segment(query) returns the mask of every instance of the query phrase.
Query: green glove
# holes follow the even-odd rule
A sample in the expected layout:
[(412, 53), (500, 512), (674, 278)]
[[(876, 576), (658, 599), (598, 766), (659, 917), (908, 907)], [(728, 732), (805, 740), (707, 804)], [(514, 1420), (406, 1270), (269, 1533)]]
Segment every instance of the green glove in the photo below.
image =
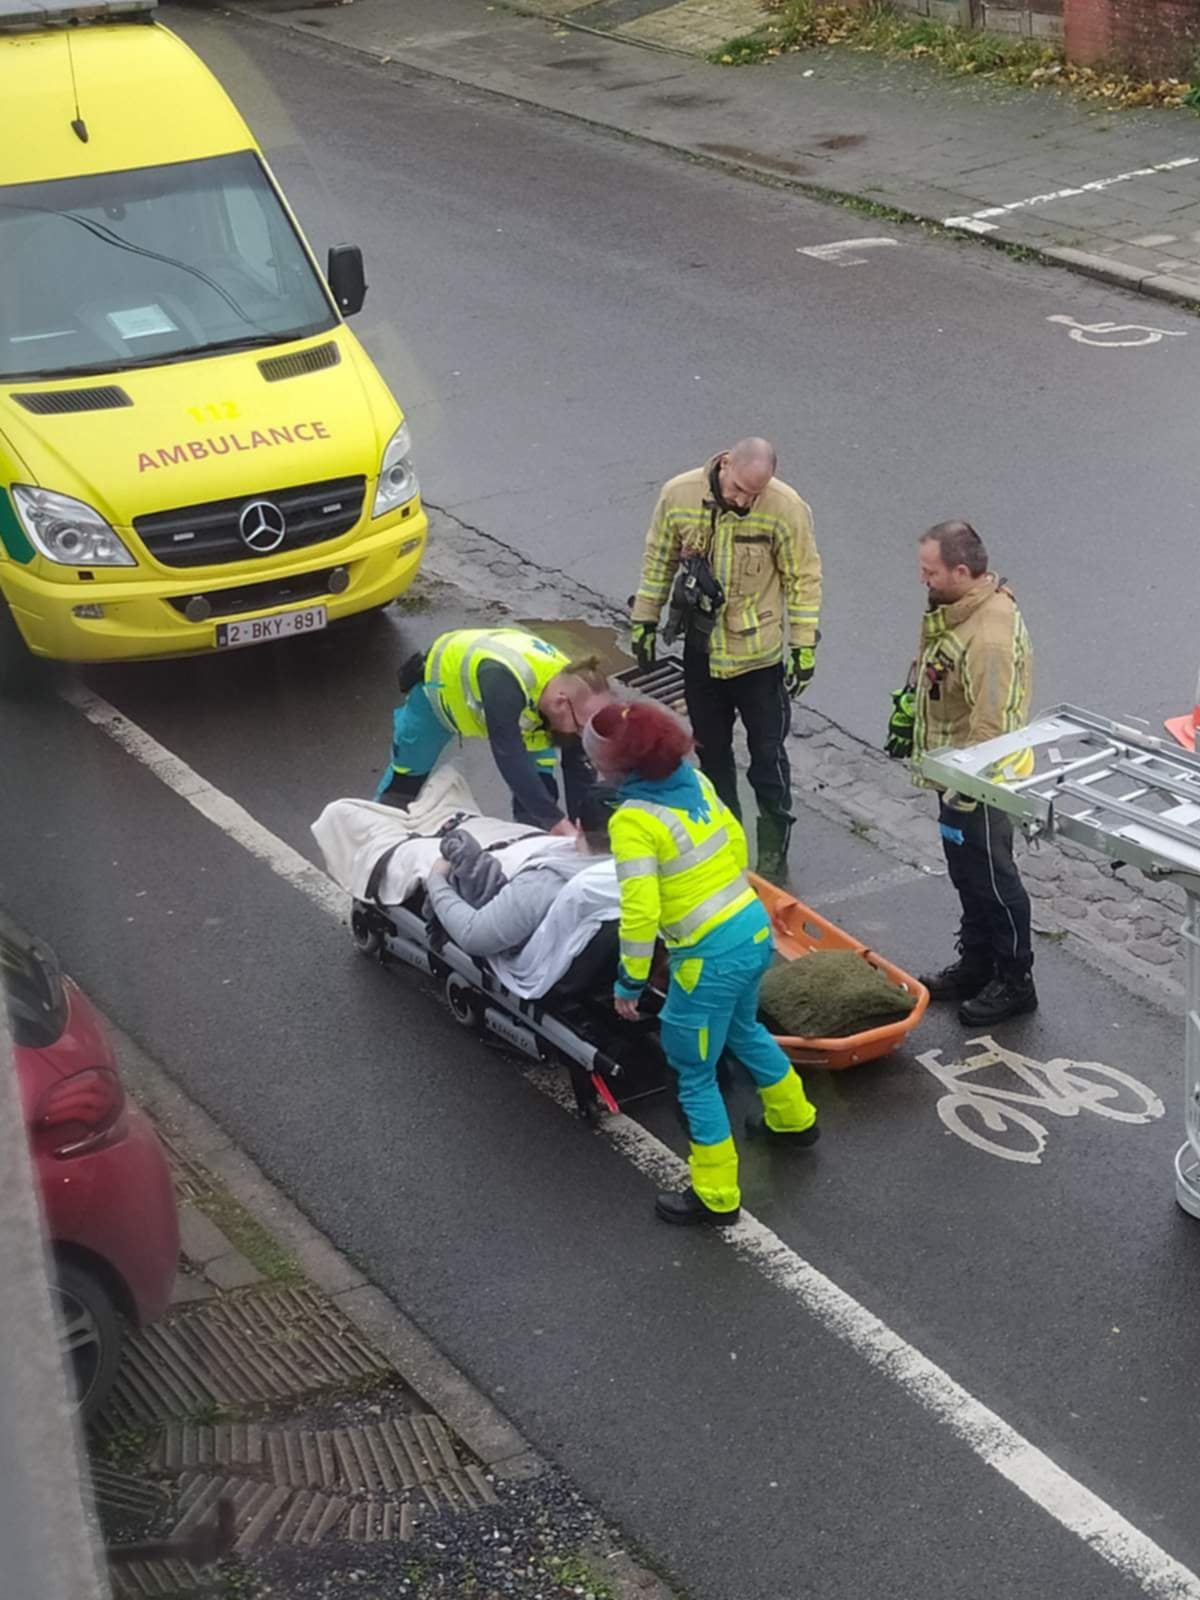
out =
[(798, 646), (791, 649), (789, 664), (785, 671), (785, 686), (790, 696), (794, 699), (802, 695), (813, 678), (815, 670), (815, 646)]
[(912, 756), (913, 750), (915, 715), (915, 693), (906, 687), (892, 693), (893, 710), (888, 724), (888, 734), (885, 744), (885, 750), (888, 756), (894, 759), (906, 759)]
[(639, 667), (645, 669), (654, 664), (656, 653), (656, 644), (657, 622), (634, 622), (631, 627), (631, 642), (633, 653)]

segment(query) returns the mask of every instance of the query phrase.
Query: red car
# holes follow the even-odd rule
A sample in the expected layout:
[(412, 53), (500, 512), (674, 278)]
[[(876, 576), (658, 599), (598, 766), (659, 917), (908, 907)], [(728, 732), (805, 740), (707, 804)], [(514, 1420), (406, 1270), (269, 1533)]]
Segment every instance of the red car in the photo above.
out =
[(73, 982), (62, 974), (53, 953), (0, 916), (0, 985), (6, 996), (16, 1069), (51, 1256), (51, 1283), (83, 1415), (89, 1419), (102, 1404), (116, 1376), (123, 1321), (139, 1327), (161, 1316), (171, 1299), (179, 1254), (178, 1221), (172, 1183), (164, 1152), (147, 1117), (126, 1099), (110, 1045), (94, 1008)]

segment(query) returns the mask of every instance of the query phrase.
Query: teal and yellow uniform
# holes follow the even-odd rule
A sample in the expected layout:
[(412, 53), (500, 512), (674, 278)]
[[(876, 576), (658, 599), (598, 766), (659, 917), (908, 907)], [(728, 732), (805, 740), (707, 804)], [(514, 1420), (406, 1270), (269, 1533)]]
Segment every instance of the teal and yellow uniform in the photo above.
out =
[(395, 790), (410, 798), (452, 737), (488, 737), (501, 770), (514, 794), (514, 815), (548, 828), (561, 819), (555, 777), (558, 755), (550, 730), (539, 711), (539, 700), (552, 679), (566, 668), (569, 659), (553, 645), (521, 629), (456, 629), (438, 636), (425, 659), (423, 678), (394, 712), (391, 758), (378, 786), (377, 799)]
[(743, 829), (705, 776), (685, 762), (663, 781), (629, 777), (620, 787), (621, 804), (610, 820), (610, 835), (621, 892), (619, 998), (636, 999), (649, 977), (656, 939), (661, 935), (668, 948), (671, 974), (667, 1000), (660, 1019), (663, 1048), (679, 1079), (679, 1097), (692, 1134), (689, 1163), (694, 1192), (712, 1212), (733, 1212), (739, 1207), (738, 1164), (727, 1111), (716, 1080), (716, 1065), (726, 1046), (748, 1068), (762, 1100), (767, 1128), (778, 1133), (802, 1132), (813, 1126), (817, 1115), (786, 1055), (757, 1017), (759, 983), (774, 955), (767, 912), (746, 877), (747, 849)]

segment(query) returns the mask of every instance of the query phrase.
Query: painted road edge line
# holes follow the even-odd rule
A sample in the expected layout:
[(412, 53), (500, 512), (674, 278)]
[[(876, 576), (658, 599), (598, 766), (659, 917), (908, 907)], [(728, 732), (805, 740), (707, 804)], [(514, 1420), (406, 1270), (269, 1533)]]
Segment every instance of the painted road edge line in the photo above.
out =
[[(743, 1208), (738, 1224), (715, 1235), (935, 1418), (1028, 1499), (1156, 1600), (1200, 1600), (1200, 1579), (1026, 1438)], [(331, 879), (109, 703), (87, 690), (68, 686), (61, 697), (212, 822), (340, 922), (346, 922), (346, 895)], [(686, 1164), (662, 1142), (626, 1115), (602, 1118), (601, 1131), (621, 1154), (654, 1183), (674, 1188), (689, 1177)], [(560, 1074), (542, 1069), (526, 1074), (533, 1085), (574, 1116), (574, 1097)]]
[(1139, 178), (1196, 164), (1200, 160), (1200, 156), (1185, 156), (1071, 187), (1032, 196), (997, 206), (990, 206), (969, 214), (942, 218), (943, 226), (978, 233), (993, 232), (998, 225), (989, 219), (1006, 216), (1013, 212), (1069, 198), (1102, 191), (1112, 186)]
[(346, 895), (327, 874), (255, 820), (242, 806), (207, 782), (197, 772), (102, 698), (72, 684), (60, 690), (61, 697), (189, 804), (276, 873), (341, 921), (347, 921)]

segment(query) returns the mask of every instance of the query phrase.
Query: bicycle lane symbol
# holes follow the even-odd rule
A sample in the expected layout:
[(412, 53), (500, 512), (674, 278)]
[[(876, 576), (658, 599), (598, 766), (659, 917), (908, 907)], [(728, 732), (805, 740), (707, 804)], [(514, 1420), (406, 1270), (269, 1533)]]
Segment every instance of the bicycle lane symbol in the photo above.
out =
[[(1056, 314), (1046, 317), (1047, 322), (1068, 326), (1071, 340), (1096, 347), (1105, 348), (1126, 348), (1155, 344), (1167, 337), (1186, 337), (1186, 330), (1165, 330), (1143, 325), (1122, 325), (1109, 322), (1102, 322), (1090, 325), (1080, 324), (1073, 318), (1064, 314)], [(1117, 334), (1132, 334), (1138, 336), (1131, 338), (1116, 338)]]
[[(937, 1104), (937, 1112), (945, 1127), (970, 1145), (1002, 1159), (1029, 1164), (1039, 1164), (1048, 1139), (1047, 1127), (1020, 1107), (1034, 1107), (1044, 1116), (1075, 1117), (1085, 1110), (1105, 1119), (1132, 1124), (1145, 1124), (1162, 1117), (1165, 1109), (1159, 1097), (1131, 1076), (1099, 1062), (1055, 1058), (1045, 1064), (1001, 1047), (988, 1035), (967, 1041), (967, 1048), (981, 1051), (971, 1059), (951, 1064), (942, 1062), (940, 1048), (918, 1054), (917, 1059), (947, 1090)], [(973, 1075), (994, 1068), (1007, 1069), (1025, 1088), (1006, 1088), (996, 1084), (965, 1081)], [(1020, 1134), (1019, 1143), (1002, 1143), (1002, 1135)]]

